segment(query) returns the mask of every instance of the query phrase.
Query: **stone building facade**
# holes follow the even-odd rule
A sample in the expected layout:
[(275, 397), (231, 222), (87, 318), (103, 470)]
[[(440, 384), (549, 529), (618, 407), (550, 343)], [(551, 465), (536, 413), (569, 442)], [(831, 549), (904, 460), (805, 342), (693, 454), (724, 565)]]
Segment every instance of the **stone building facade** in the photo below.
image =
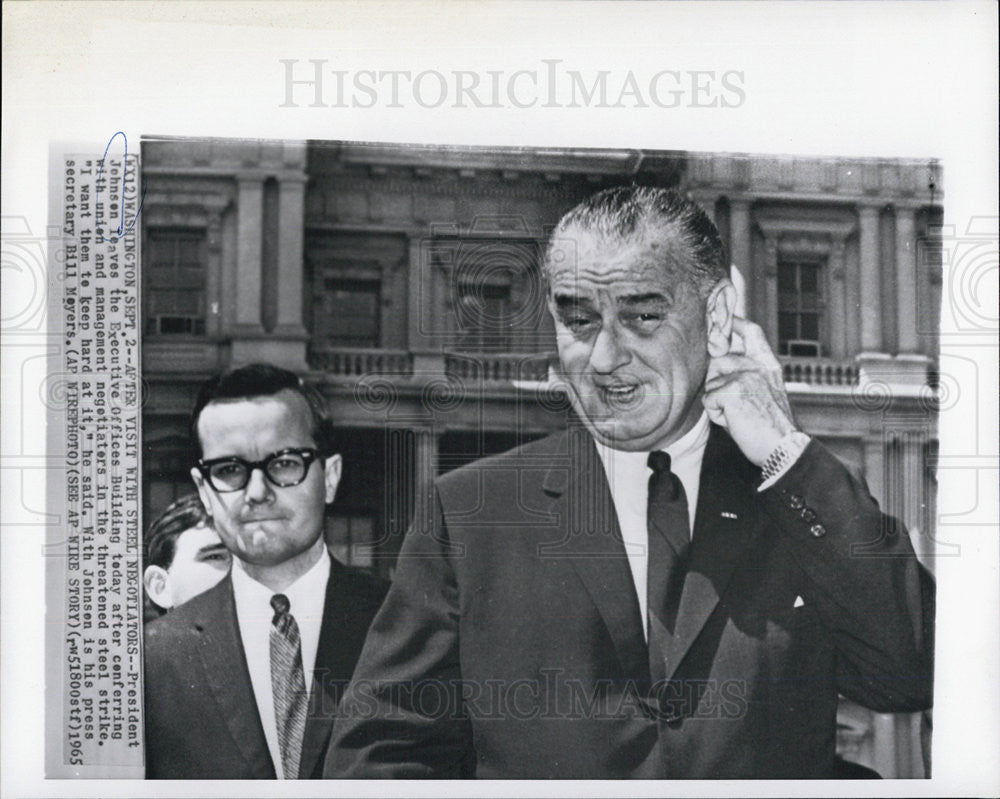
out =
[[(539, 277), (539, 259), (550, 231), (564, 211), (601, 188), (632, 182), (676, 188), (694, 198), (714, 219), (744, 280), (747, 315), (762, 326), (782, 362), (793, 408), (801, 427), (863, 471), (874, 495), (909, 527), (919, 554), (931, 552), (936, 441), (935, 374), (941, 274), (933, 230), (940, 225), (942, 188), (937, 164), (891, 160), (754, 157), (675, 152), (469, 148), (311, 142), (186, 140), (151, 140), (143, 144), (143, 370), (147, 393), (143, 426), (145, 519), (150, 519), (177, 495), (191, 491), (187, 417), (199, 383), (217, 370), (263, 359), (287, 367), (315, 383), (327, 397), (345, 464), (343, 481), (328, 521), (328, 537), (346, 559), (390, 574), (403, 534), (416, 515), (427, 513), (430, 484), (443, 471), (545, 434), (566, 422), (567, 399), (547, 383), (555, 343)], [(850, 758), (875, 765), (884, 776), (922, 774), (918, 717), (881, 716), (844, 704), (842, 748)]]

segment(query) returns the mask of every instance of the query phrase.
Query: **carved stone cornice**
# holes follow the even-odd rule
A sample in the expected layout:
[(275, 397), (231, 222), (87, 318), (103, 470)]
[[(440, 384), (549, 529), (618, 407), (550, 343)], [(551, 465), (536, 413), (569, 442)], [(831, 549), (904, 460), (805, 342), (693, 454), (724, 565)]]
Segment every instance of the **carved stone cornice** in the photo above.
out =
[(543, 176), (526, 175), (519, 181), (502, 180), (498, 175), (495, 183), (486, 179), (476, 180), (460, 179), (456, 170), (448, 174), (437, 173), (434, 177), (408, 178), (392, 175), (377, 178), (348, 175), (327, 174), (313, 179), (306, 190), (309, 195), (318, 193), (324, 196), (328, 193), (357, 192), (375, 192), (413, 196), (476, 197), (541, 201), (549, 203), (565, 202), (571, 196), (572, 186), (547, 181)]
[(833, 248), (830, 239), (825, 235), (799, 233), (797, 234), (784, 234), (778, 238), (777, 247), (780, 252), (801, 255), (828, 256)]
[(183, 208), (198, 209), (211, 213), (221, 213), (231, 204), (232, 198), (229, 192), (190, 191), (184, 192), (159, 192), (147, 193), (143, 206), (143, 213), (147, 216), (150, 212), (164, 208)]
[(853, 221), (810, 219), (771, 218), (758, 216), (755, 221), (765, 238), (778, 238), (786, 236), (804, 238), (816, 238), (826, 236), (830, 242), (847, 239), (853, 232), (856, 226)]
[[(615, 175), (634, 173), (647, 155), (666, 155), (662, 153), (648, 154), (638, 151), (587, 149), (583, 150), (512, 147), (476, 147), (428, 145), (348, 144), (336, 145), (336, 159), (343, 163), (388, 166), (420, 167), (424, 169), (467, 170), (520, 170), (530, 173), (598, 174)], [(679, 164), (684, 159), (679, 152), (675, 157)]]
[(725, 197), (744, 192), (761, 199), (801, 201), (844, 202), (879, 199), (883, 202), (905, 201), (920, 205), (940, 203), (942, 196), (940, 165), (932, 159), (832, 158), (745, 155), (741, 154), (720, 154), (712, 155), (690, 154), (685, 179), (686, 187), (710, 189)]

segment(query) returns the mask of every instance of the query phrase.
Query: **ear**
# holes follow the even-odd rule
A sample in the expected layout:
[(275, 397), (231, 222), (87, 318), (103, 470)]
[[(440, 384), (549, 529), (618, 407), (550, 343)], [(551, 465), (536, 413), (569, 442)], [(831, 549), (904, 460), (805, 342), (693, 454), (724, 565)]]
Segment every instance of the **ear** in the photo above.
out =
[(155, 604), (164, 609), (169, 609), (174, 605), (168, 572), (159, 566), (151, 565), (144, 570), (143, 582), (147, 595)]
[(330, 505), (334, 500), (341, 476), (342, 468), (342, 457), (338, 453), (325, 458), (324, 469), (325, 497), (325, 503)]
[(719, 357), (725, 355), (729, 352), (732, 333), (733, 321), (737, 300), (737, 291), (730, 279), (726, 278), (719, 281), (712, 289), (707, 300), (705, 309), (708, 353), (712, 357)]
[(197, 468), (192, 468), (190, 474), (197, 490), (203, 506), (209, 514), (209, 520), (211, 517), (210, 492), (203, 475)]

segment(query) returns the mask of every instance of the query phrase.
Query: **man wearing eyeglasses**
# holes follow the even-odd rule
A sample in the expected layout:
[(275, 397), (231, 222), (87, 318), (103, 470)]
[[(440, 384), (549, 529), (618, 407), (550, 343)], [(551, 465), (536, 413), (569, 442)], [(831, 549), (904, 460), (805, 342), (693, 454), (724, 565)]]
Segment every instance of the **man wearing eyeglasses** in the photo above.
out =
[(191, 474), (212, 523), (235, 561), (230, 575), (212, 589), (148, 626), (145, 637), (146, 760), (147, 778), (318, 778), (340, 693), (351, 676), (370, 623), (385, 594), (386, 586), (370, 574), (342, 565), (328, 553), (323, 536), (324, 509), (335, 497), (343, 462), (335, 452), (323, 397), (289, 371), (256, 363), (213, 378), (200, 389), (190, 426), (200, 457)]

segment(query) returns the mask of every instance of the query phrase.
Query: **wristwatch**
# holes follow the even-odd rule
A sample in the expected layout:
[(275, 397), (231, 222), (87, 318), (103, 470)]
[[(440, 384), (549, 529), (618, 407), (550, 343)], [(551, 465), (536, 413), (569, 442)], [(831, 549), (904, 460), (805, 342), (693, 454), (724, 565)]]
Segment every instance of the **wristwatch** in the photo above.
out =
[(810, 437), (806, 434), (799, 431), (794, 431), (787, 434), (779, 443), (767, 458), (762, 467), (762, 482), (759, 490), (763, 490), (775, 482), (794, 464), (810, 442)]

